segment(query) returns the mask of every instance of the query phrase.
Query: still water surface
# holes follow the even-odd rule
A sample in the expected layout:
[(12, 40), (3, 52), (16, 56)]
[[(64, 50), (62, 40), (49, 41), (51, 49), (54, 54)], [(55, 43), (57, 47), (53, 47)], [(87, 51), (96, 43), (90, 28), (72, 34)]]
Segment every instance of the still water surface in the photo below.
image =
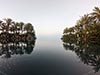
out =
[(94, 73), (93, 66), (90, 66), (83, 63), (80, 59), (75, 52), (69, 49), (66, 50), (63, 46), (63, 43), (60, 38), (61, 38), (60, 34), (59, 36), (49, 36), (37, 37), (35, 44), (35, 46), (33, 48), (31, 52), (27, 52), (27, 51), (21, 54), (20, 52), (18, 55), (18, 53), (11, 55), (11, 57), (10, 58), (6, 58), (1, 56), (0, 59), (0, 75), (99, 75), (100, 73), (100, 72)]

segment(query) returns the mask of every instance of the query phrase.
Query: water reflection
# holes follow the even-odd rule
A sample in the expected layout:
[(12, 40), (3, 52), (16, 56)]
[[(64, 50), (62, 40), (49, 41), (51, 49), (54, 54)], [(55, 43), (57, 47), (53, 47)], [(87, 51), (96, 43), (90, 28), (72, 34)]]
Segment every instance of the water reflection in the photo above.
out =
[(13, 43), (0, 44), (0, 56), (2, 57), (9, 58), (13, 55), (20, 55), (27, 54), (31, 54), (35, 45), (35, 41), (35, 40), (31, 42), (33, 43), (25, 42), (19, 42), (15, 43), (17, 42)]
[(100, 68), (100, 44), (98, 42), (100, 41), (96, 42), (92, 42), (88, 41), (86, 42), (82, 41), (82, 39), (79, 41), (74, 42), (76, 41), (66, 40), (64, 39), (66, 38), (68, 37), (63, 37), (65, 38), (61, 40), (63, 41), (63, 47), (67, 50), (71, 50), (75, 52), (76, 54), (80, 59), (83, 63), (89, 65), (93, 67), (93, 71), (96, 72), (98, 72)]

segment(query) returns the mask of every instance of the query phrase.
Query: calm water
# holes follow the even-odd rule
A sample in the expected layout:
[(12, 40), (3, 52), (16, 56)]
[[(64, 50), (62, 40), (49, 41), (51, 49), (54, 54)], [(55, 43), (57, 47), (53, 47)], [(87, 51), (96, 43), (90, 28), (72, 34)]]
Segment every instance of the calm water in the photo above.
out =
[[(57, 36), (49, 36), (37, 37), (37, 39), (34, 45), (36, 46), (29, 46), (26, 48), (22, 47), (23, 51), (17, 51), (19, 52), (14, 51), (12, 55), (10, 57), (9, 55), (5, 56), (2, 55), (0, 58), (0, 75), (99, 75), (100, 73), (99, 71), (95, 73), (94, 72), (94, 67), (91, 65), (84, 64), (83, 60), (82, 62), (79, 55), (74, 52), (75, 51), (70, 50), (70, 48), (63, 47), (63, 43), (60, 38), (61, 38), (61, 35)], [(98, 62), (98, 67), (100, 64), (99, 64), (100, 62)]]

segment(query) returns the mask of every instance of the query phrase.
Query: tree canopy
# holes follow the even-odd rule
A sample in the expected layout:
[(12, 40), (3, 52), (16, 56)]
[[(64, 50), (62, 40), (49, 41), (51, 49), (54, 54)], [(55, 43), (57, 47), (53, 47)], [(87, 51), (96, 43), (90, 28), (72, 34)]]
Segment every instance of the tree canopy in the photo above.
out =
[(88, 14), (83, 15), (77, 22), (74, 27), (69, 28), (65, 28), (63, 34), (65, 35), (63, 36), (68, 36), (72, 35), (76, 37), (75, 40), (80, 41), (78, 40), (82, 40), (80, 39), (84, 40), (86, 43), (88, 39), (89, 42), (89, 40), (95, 42), (97, 40), (98, 41), (99, 40), (100, 42), (99, 38), (100, 40), (100, 8), (96, 7), (94, 7), (93, 12), (92, 12)]
[(6, 19), (0, 20), (0, 43), (4, 43), (15, 42), (29, 42), (30, 40), (30, 42), (35, 40), (36, 38), (34, 28), (32, 24), (31, 23), (17, 22), (16, 22), (9, 18), (4, 18)]

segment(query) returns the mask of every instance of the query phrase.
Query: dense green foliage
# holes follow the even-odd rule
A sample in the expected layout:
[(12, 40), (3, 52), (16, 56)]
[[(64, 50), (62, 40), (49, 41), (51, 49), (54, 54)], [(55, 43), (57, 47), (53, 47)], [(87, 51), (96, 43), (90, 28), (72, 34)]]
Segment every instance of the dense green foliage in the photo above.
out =
[(16, 22), (9, 18), (5, 19), (0, 21), (0, 43), (4, 43), (17, 42), (29, 42), (30, 40), (30, 42), (35, 40), (36, 39), (35, 34), (34, 28), (31, 23), (26, 23), (26, 24), (22, 22)]
[(6, 19), (5, 19), (1, 21), (0, 22), (0, 28), (1, 32), (15, 33), (21, 33), (22, 34), (24, 32), (31, 32), (32, 33), (33, 32), (34, 34), (34, 29), (31, 23), (26, 23), (26, 24), (22, 22), (16, 22), (9, 18), (8, 18)]
[[(63, 35), (64, 34), (63, 36), (64, 40), (68, 39), (69, 38), (71, 39), (69, 40), (79, 41), (90, 42), (94, 42), (95, 44), (96, 41), (100, 41), (100, 9), (97, 7), (96, 6), (93, 10), (93, 12), (85, 15), (83, 16), (79, 19), (74, 27), (64, 29)], [(66, 36), (66, 39), (65, 38)]]

